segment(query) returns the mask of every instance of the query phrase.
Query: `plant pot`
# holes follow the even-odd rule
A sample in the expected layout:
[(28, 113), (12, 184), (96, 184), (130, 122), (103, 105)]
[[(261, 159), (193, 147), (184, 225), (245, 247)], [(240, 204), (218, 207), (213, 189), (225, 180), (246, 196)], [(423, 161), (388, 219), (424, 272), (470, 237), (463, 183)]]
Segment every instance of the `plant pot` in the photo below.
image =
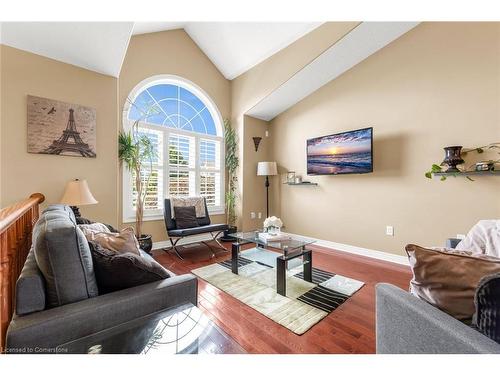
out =
[(151, 235), (146, 234), (142, 234), (139, 239), (139, 237), (136, 239), (138, 240), (140, 249), (144, 251), (149, 254), (150, 254), (153, 246), (152, 237)]
[(236, 240), (234, 238), (229, 236), (230, 234), (238, 232), (237, 231), (237, 227), (235, 226), (229, 226), (229, 229), (225, 230), (224, 232), (224, 236), (220, 238), (221, 241), (226, 242), (232, 242)]

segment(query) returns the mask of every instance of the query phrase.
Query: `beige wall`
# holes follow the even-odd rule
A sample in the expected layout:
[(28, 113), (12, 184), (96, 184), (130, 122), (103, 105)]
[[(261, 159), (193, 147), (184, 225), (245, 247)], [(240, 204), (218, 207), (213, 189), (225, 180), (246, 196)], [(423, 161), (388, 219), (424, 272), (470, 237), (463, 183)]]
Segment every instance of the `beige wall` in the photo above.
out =
[[(1, 201), (4, 206), (25, 198), (34, 192), (41, 192), (47, 197), (44, 205), (58, 202), (62, 195), (66, 182), (74, 178), (87, 179), (90, 187), (99, 204), (81, 208), (82, 215), (116, 225), (118, 216), (118, 192), (117, 125), (117, 79), (2, 45), (1, 50), (1, 107), (8, 110), (1, 111)], [(92, 107), (97, 110), (97, 158), (29, 154), (27, 151), (27, 95), (34, 95)]]
[[(143, 80), (154, 75), (165, 74), (178, 75), (193, 82), (204, 90), (215, 102), (223, 118), (231, 118), (230, 84), (215, 67), (212, 63), (183, 30), (168, 31), (141, 35), (132, 37), (119, 78), (119, 92), (120, 126), (121, 126), (121, 113), (127, 97), (133, 88)], [(162, 241), (167, 239), (165, 228), (163, 221), (149, 221), (144, 224), (143, 232), (153, 234), (153, 241)], [(214, 223), (220, 223), (225, 222), (225, 215), (213, 215), (211, 218)], [(120, 204), (120, 223), (122, 217)], [(121, 225), (130, 225), (125, 222)]]
[[(259, 161), (271, 161), (271, 142), (269, 137), (266, 137), (266, 130), (269, 130), (269, 123), (265, 121), (248, 116), (245, 116), (244, 121), (245, 130), (244, 145), (244, 161), (243, 178), (247, 183), (244, 197), (245, 207), (249, 215), (241, 217), (241, 224), (245, 230), (250, 230), (262, 228), (262, 224), (266, 214), (266, 200), (265, 177), (261, 176), (257, 177), (257, 165)], [(253, 138), (254, 137), (261, 137), (262, 139), (256, 153)], [(274, 177), (270, 177), (270, 185), (277, 183), (278, 179)], [(250, 216), (250, 212), (254, 212), (256, 216), (253, 220)], [(257, 218), (260, 211), (262, 218)]]
[[(232, 86), (231, 104), (232, 116), (232, 125), (236, 129), (240, 145), (239, 149), (240, 163), (241, 167), (238, 172), (238, 186), (241, 197), (253, 196), (255, 187), (259, 185), (262, 178), (257, 177), (254, 169), (256, 158), (247, 159), (248, 155), (254, 155), (244, 148), (248, 147), (253, 148), (252, 136), (246, 131), (252, 127), (246, 125), (245, 118), (245, 113), (287, 80), (356, 26), (359, 22), (330, 22), (324, 24), (238, 77), (231, 82)], [(261, 199), (256, 201), (252, 199), (241, 199), (237, 208), (239, 217), (239, 227), (245, 230), (249, 230), (255, 228), (255, 222), (250, 219), (250, 211), (266, 211)]]
[[(365, 175), (319, 176), (307, 178), (320, 186), (281, 186), (280, 193), (275, 192), (277, 207), (288, 231), (331, 241), (404, 255), (404, 244), (442, 245), (447, 237), (466, 232), (478, 219), (500, 218), (500, 177), (477, 177), (474, 183), (458, 177), (443, 182), (425, 179), (424, 173), (433, 162), (441, 162), (444, 154), (442, 148), (449, 145), (479, 146), (500, 140), (500, 23), (423, 23), (273, 120), (270, 125), (273, 157), (284, 168), (306, 176), (305, 140), (309, 138), (370, 126), (374, 127), (374, 173)], [(385, 225), (394, 225), (395, 237), (385, 236)]]

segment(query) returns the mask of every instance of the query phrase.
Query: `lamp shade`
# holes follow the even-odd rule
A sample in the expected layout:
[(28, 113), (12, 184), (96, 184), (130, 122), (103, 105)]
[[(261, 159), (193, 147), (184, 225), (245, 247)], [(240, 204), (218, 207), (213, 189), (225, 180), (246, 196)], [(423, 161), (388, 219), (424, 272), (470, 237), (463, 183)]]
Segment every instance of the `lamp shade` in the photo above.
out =
[(277, 175), (277, 166), (276, 162), (258, 162), (257, 175), (260, 176), (268, 176)]
[(65, 204), (71, 206), (77, 206), (94, 204), (98, 203), (90, 191), (86, 180), (80, 180), (76, 179), (67, 183), (63, 196), (61, 199), (60, 203)]

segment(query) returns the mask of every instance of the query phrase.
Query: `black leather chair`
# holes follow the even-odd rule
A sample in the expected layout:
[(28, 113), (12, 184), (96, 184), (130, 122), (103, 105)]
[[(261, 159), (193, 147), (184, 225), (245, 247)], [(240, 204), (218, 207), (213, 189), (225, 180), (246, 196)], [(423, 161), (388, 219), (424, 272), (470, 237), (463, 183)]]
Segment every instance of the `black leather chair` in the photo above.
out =
[[(172, 220), (172, 208), (170, 199), (165, 199), (164, 204), (164, 219), (169, 239), (172, 245), (171, 249), (173, 249), (177, 256), (181, 259), (183, 259), (176, 246), (179, 240), (186, 237), (200, 234), (209, 233), (222, 250), (227, 251), (219, 241), (218, 238), (224, 231), (228, 229), (228, 224), (212, 224), (209, 216), (206, 201), (204, 198), (205, 212), (205, 216), (197, 218), (198, 226), (190, 228), (186, 228), (178, 229), (176, 223), (175, 218)], [(212, 257), (216, 256), (211, 246), (205, 241), (199, 241), (208, 247), (212, 252)], [(164, 250), (168, 252), (168, 249)]]

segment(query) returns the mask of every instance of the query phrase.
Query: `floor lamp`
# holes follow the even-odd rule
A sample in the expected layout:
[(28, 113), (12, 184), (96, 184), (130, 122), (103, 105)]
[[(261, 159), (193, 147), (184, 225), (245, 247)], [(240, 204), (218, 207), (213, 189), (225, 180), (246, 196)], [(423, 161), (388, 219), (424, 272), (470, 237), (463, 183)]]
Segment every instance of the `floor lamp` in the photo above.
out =
[(269, 176), (277, 175), (277, 166), (276, 162), (258, 162), (257, 175), (260, 176), (265, 176), (266, 198), (266, 218), (269, 217)]

